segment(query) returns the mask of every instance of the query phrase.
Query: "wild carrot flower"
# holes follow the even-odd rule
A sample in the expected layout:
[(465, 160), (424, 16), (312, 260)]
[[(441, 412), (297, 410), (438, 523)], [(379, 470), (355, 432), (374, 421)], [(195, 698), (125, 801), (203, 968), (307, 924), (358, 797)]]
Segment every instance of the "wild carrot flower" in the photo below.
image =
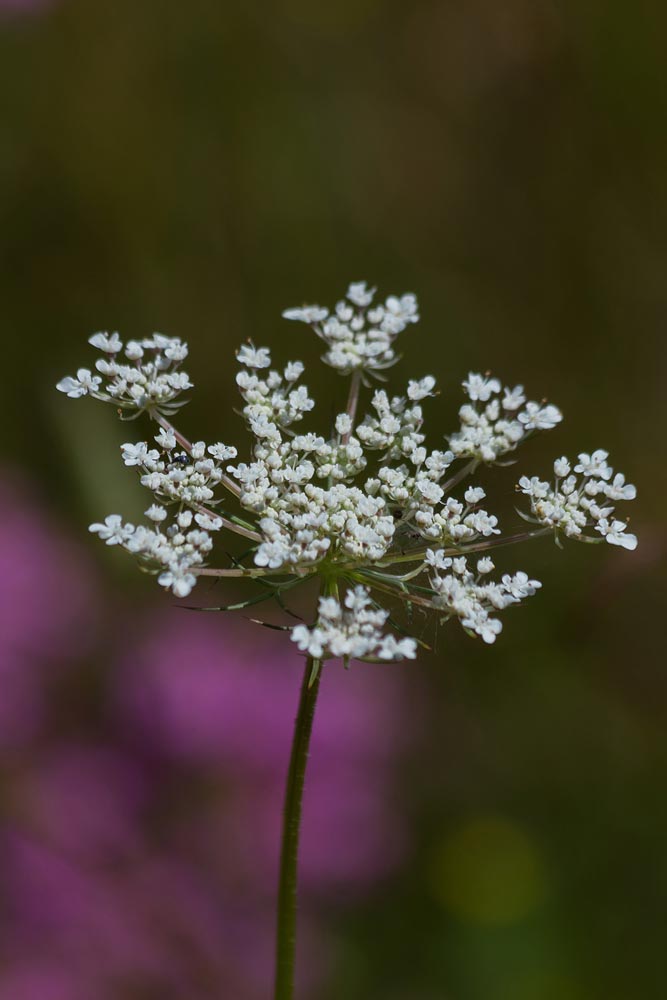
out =
[[(178, 597), (188, 596), (201, 576), (260, 577), (268, 598), (317, 575), (327, 584), (313, 625), (292, 628), (293, 642), (316, 659), (414, 659), (418, 640), (393, 633), (387, 599), (430, 609), (442, 619), (457, 618), (468, 632), (492, 644), (503, 627), (497, 614), (534, 594), (541, 585), (521, 572), (490, 581), (493, 564), (470, 554), (551, 531), (558, 542), (564, 537), (635, 548), (636, 538), (614, 514), (615, 501), (634, 499), (637, 490), (607, 464), (608, 452), (580, 453), (574, 466), (564, 457), (555, 461), (553, 482), (521, 475), (518, 487), (531, 503), (525, 516), (538, 529), (505, 539), (496, 516), (486, 509), (482, 487), (460, 485), (483, 465), (501, 464), (533, 434), (556, 427), (563, 417), (557, 406), (528, 399), (521, 384), (510, 388), (489, 374), (469, 373), (462, 384), (467, 400), (459, 410), (460, 425), (435, 451), (425, 447), (423, 403), (435, 392), (433, 374), (410, 380), (403, 394), (392, 396), (383, 388), (374, 388), (366, 412), (359, 416), (359, 393), (396, 361), (395, 342), (402, 330), (419, 320), (417, 300), (411, 293), (374, 303), (375, 289), (356, 281), (332, 310), (315, 305), (287, 309), (284, 317), (309, 324), (326, 347), (321, 361), (352, 379), (347, 406), (335, 418), (328, 437), (301, 428), (315, 404), (302, 380), (304, 363), (290, 360), (281, 370), (273, 368), (269, 349), (248, 344), (238, 349), (236, 381), (243, 400), (243, 414), (254, 440), (251, 453), (239, 462), (234, 445), (187, 440), (169, 421), (193, 383), (181, 366), (188, 354), (187, 344), (160, 334), (123, 344), (118, 334), (96, 333), (88, 342), (101, 353), (93, 371), (84, 367), (57, 387), (73, 399), (86, 395), (116, 405), (125, 420), (147, 413), (160, 427), (151, 441), (126, 442), (121, 458), (153, 496), (143, 524), (133, 525), (114, 513), (89, 528), (109, 545), (121, 545)], [(245, 535), (254, 545), (242, 563), (214, 566), (215, 538), (223, 530)]]

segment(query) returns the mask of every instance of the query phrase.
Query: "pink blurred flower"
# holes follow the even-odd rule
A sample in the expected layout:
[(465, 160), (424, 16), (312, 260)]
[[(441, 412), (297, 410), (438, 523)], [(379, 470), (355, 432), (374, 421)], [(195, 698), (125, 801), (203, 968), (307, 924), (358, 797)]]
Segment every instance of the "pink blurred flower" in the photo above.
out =
[[(270, 894), (275, 888), (283, 790), (300, 682), (300, 666), (291, 647), (273, 638), (244, 640), (231, 618), (196, 615), (174, 608), (157, 619), (144, 644), (134, 651), (116, 674), (119, 704), (142, 745), (170, 758), (214, 768), (225, 796), (210, 803), (205, 817), (183, 817), (181, 837), (184, 843), (198, 842), (214, 864), (227, 853), (235, 859), (229, 876)], [(339, 662), (325, 667), (312, 741), (304, 804), (301, 873), (306, 890), (363, 891), (392, 870), (404, 854), (406, 833), (402, 815), (394, 808), (392, 790), (397, 760), (409, 737), (411, 722), (406, 707), (405, 666), (359, 664), (346, 672)]]
[(10, 964), (2, 970), (0, 981), (0, 1000), (88, 1000), (94, 995), (97, 1000), (111, 1000), (108, 994), (104, 995), (94, 991), (92, 984), (84, 981), (73, 971), (68, 971), (57, 962), (53, 962), (41, 954), (37, 957), (32, 953), (21, 956), (14, 956)]
[(98, 596), (91, 570), (79, 547), (71, 541), (35, 500), (27, 484), (18, 478), (5, 474), (0, 482), (0, 746), (9, 747), (22, 743), (37, 731), (42, 721), (50, 676), (55, 666), (63, 666), (91, 649), (99, 619)]
[(131, 857), (142, 851), (140, 827), (149, 806), (151, 791), (147, 777), (130, 757), (119, 748), (72, 741), (71, 743), (51, 745), (32, 762), (32, 766), (22, 772), (13, 797), (21, 815), (29, 820), (30, 829), (39, 833), (40, 838), (65, 857), (88, 864), (103, 862), (115, 857)]
[(88, 562), (79, 544), (66, 537), (63, 529), (48, 516), (32, 494), (27, 484), (6, 474), (0, 482), (0, 634), (4, 648), (12, 648), (25, 655), (56, 661), (79, 655), (89, 648), (94, 635), (93, 625), (98, 618), (97, 605), (99, 594)]
[[(18, 955), (38, 955), (37, 970), (48, 961), (53, 999), (79, 997), (70, 983), (89, 985), (83, 997), (131, 1000), (153, 990), (163, 1000), (205, 1000), (222, 995), (241, 1000), (261, 1000), (271, 977), (273, 958), (273, 908), (260, 909), (224, 892), (209, 873), (145, 843), (145, 851), (132, 858), (122, 856), (94, 866), (82, 864), (74, 857), (68, 858), (45, 840), (10, 828), (2, 839), (2, 853), (9, 870), (5, 892), (12, 908), (2, 950), (12, 960), (7, 973), (0, 971), (0, 996), (14, 1000), (14, 994), (5, 992), (17, 972), (12, 971)], [(311, 961), (301, 977), (309, 991), (318, 967), (316, 923), (306, 933)], [(26, 1000), (33, 1000), (25, 986)]]

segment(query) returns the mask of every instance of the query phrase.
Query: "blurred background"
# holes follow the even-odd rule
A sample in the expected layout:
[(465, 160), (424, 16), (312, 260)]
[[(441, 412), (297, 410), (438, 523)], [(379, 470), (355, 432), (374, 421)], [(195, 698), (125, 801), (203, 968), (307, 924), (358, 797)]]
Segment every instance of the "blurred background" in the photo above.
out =
[[(667, 889), (667, 679), (663, 659), (665, 336), (667, 317), (667, 12), (651, 2), (516, 0), (369, 0), (161, 3), (156, 0), (0, 0), (0, 292), (4, 422), (0, 499), (0, 999), (7, 1000), (260, 1000), (270, 995), (278, 820), (300, 669), (286, 639), (239, 618), (186, 612), (124, 559), (89, 537), (85, 526), (113, 510), (137, 517), (147, 501), (116, 449), (129, 435), (110, 407), (66, 400), (52, 386), (94, 357), (85, 339), (100, 328), (139, 338), (156, 330), (189, 340), (195, 392), (179, 423), (189, 436), (236, 441), (232, 349), (249, 335), (284, 359), (303, 358), (316, 399), (347, 389), (316, 361), (319, 346), (306, 328), (280, 319), (281, 309), (307, 301), (333, 304), (351, 280), (366, 279), (385, 293), (416, 291), (423, 315), (394, 378), (437, 374), (442, 394), (428, 403), (431, 432), (454, 430), (464, 374), (486, 369), (562, 406), (565, 422), (521, 451), (520, 472), (544, 473), (555, 456), (603, 447), (640, 491), (632, 512), (638, 552), (538, 542), (496, 560), (544, 580), (544, 590), (522, 611), (507, 615), (502, 639), (490, 649), (450, 625), (433, 655), (414, 664), (326, 668), (305, 803), (299, 987), (303, 1000), (658, 1000), (666, 995), (664, 947)], [(513, 526), (512, 491), (516, 468), (481, 477), (505, 526)]]

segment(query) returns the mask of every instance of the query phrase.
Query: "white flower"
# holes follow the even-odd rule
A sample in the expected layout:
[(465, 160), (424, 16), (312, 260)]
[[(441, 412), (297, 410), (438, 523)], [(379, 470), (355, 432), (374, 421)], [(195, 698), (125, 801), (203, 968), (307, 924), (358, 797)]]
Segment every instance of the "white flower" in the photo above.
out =
[(270, 354), (268, 348), (255, 348), (251, 345), (242, 345), (237, 352), (236, 357), (239, 362), (247, 367), (254, 369), (260, 369), (269, 367), (271, 363)]
[(480, 487), (470, 487), (465, 490), (464, 498), (468, 504), (472, 505), (480, 502), (486, 495), (484, 489)]
[(416, 486), (422, 498), (429, 503), (434, 504), (438, 503), (442, 498), (444, 492), (441, 487), (429, 480), (418, 480)]
[(385, 661), (400, 661), (404, 659), (415, 659), (417, 655), (417, 641), (409, 636), (398, 640), (391, 632), (383, 636), (376, 653), (378, 659)]
[(69, 398), (78, 398), (87, 394), (97, 392), (102, 381), (100, 377), (92, 375), (89, 369), (81, 368), (77, 372), (77, 379), (69, 376), (62, 379), (58, 382), (56, 388), (60, 391), (66, 393)]
[(142, 346), (138, 341), (133, 340), (126, 343), (124, 353), (129, 360), (138, 360), (142, 358), (144, 354), (144, 350)]
[(484, 618), (480, 619), (463, 620), (463, 624), (473, 628), (476, 633), (488, 644), (493, 644), (503, 628), (502, 623), (497, 619)]
[(530, 580), (525, 572), (520, 571), (513, 575), (505, 574), (502, 578), (502, 583), (507, 593), (515, 600), (520, 600), (528, 596), (533, 596), (537, 589), (540, 589), (542, 585), (540, 581), (534, 580)]
[(518, 420), (529, 430), (546, 430), (551, 429), (557, 425), (562, 419), (562, 412), (555, 406), (550, 404), (543, 407), (534, 402), (527, 402), (525, 411), (518, 414)]
[(164, 353), (166, 357), (175, 362), (179, 362), (185, 359), (188, 355), (188, 346), (177, 339), (173, 339), (165, 349)]
[(342, 435), (349, 434), (352, 428), (352, 422), (350, 417), (347, 413), (343, 413), (336, 416), (335, 426), (337, 433)]
[(521, 492), (537, 499), (546, 497), (550, 489), (549, 484), (540, 480), (539, 478), (534, 476), (530, 478), (522, 476), (519, 481), (519, 485)]
[(625, 476), (621, 473), (617, 473), (614, 477), (613, 482), (605, 485), (604, 492), (610, 499), (617, 500), (632, 500), (636, 498), (637, 491), (635, 486), (631, 484), (625, 484)]
[(237, 450), (235, 447), (226, 445), (222, 443), (217, 443), (213, 445), (210, 445), (207, 450), (213, 457), (219, 461), (226, 461), (235, 458), (237, 455)]
[(161, 522), (167, 517), (167, 512), (165, 508), (156, 504), (152, 504), (145, 512), (146, 517), (155, 522)]
[(123, 345), (117, 332), (113, 332), (110, 337), (108, 334), (99, 332), (91, 336), (88, 341), (92, 346), (106, 353), (112, 354), (116, 354), (121, 351)]
[(554, 472), (557, 477), (562, 478), (569, 476), (571, 471), (570, 463), (566, 457), (562, 457), (554, 461)]
[(485, 575), (493, 571), (495, 566), (490, 557), (484, 557), (477, 561), (477, 569), (478, 573)]
[(418, 381), (410, 380), (408, 386), (408, 398), (414, 401), (418, 401), (431, 395), (436, 383), (434, 376), (426, 376)]
[(121, 515), (108, 515), (105, 519), (104, 523), (94, 523), (89, 526), (89, 532), (96, 533), (105, 541), (107, 545), (123, 545), (134, 532), (134, 526), (130, 524), (123, 524)]
[(214, 514), (197, 513), (194, 518), (195, 522), (203, 529), (206, 531), (217, 531), (221, 529), (223, 525), (222, 519)]
[(167, 589), (170, 589), (175, 596), (181, 598), (188, 596), (194, 587), (197, 581), (196, 576), (185, 569), (174, 567), (161, 573), (158, 579), (158, 583)]
[(359, 307), (366, 307), (370, 305), (376, 292), (376, 288), (368, 289), (366, 281), (351, 283), (349, 286), (346, 295), (347, 298)]
[(464, 525), (470, 527), (475, 533), (486, 537), (492, 534), (500, 534), (500, 530), (496, 527), (498, 520), (495, 515), (489, 515), (486, 511), (480, 510), (466, 516)]
[(290, 320), (303, 322), (311, 325), (325, 320), (329, 315), (328, 310), (316, 305), (311, 306), (297, 307), (284, 310), (282, 314), (283, 318)]
[(518, 385), (511, 389), (504, 387), (504, 396), (502, 404), (503, 408), (509, 411), (514, 411), (520, 408), (526, 402), (526, 398), (523, 385)]
[(596, 526), (596, 530), (602, 534), (606, 541), (611, 544), (620, 546), (630, 550), (636, 549), (637, 545), (637, 539), (636, 535), (630, 533), (626, 533), (627, 523), (617, 520), (608, 521), (607, 518), (602, 518)]
[(146, 442), (140, 442), (136, 443), (126, 443), (121, 446), (122, 450), (122, 458), (126, 466), (138, 466), (149, 465), (155, 462), (159, 459), (159, 453), (154, 449), (149, 450)]
[(162, 429), (157, 435), (153, 436), (155, 441), (164, 451), (172, 451), (176, 446), (176, 438), (173, 432)]
[(418, 322), (419, 318), (417, 300), (415, 294), (407, 293), (400, 297), (390, 296), (385, 300), (385, 312), (381, 324), (383, 328), (389, 332), (400, 333), (408, 324)]
[(492, 395), (501, 391), (501, 385), (497, 378), (486, 378), (479, 374), (473, 373), (469, 373), (468, 377), (462, 384), (464, 389), (471, 400), (476, 401), (488, 401)]
[[(369, 590), (361, 585), (357, 585), (353, 590), (348, 590), (344, 602), (346, 608), (354, 612), (359, 612), (372, 604)], [(334, 601), (331, 597), (328, 601)], [(328, 617), (332, 617), (330, 611)]]
[(608, 457), (608, 452), (598, 448), (592, 455), (585, 453), (578, 454), (579, 463), (574, 468), (575, 472), (581, 473), (585, 476), (598, 476), (602, 479), (607, 480), (611, 477), (613, 471), (606, 461)]
[(284, 371), (284, 376), (287, 382), (294, 382), (304, 373), (304, 366), (302, 362), (298, 361), (288, 363)]
[(452, 565), (452, 560), (450, 557), (446, 557), (443, 549), (434, 550), (430, 549), (427, 549), (425, 559), (425, 564), (434, 568), (444, 570), (449, 569)]
[(173, 373), (169, 373), (164, 376), (165, 380), (170, 387), (178, 391), (185, 390), (192, 387), (189, 377), (185, 372), (177, 372)]

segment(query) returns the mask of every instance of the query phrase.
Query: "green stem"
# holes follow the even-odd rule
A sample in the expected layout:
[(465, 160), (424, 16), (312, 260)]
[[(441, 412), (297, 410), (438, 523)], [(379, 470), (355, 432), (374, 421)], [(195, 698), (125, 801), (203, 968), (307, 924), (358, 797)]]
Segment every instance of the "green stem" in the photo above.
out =
[[(553, 528), (543, 527), (535, 530), (518, 533), (510, 536), (500, 536), (496, 538), (484, 539), (473, 544), (445, 547), (443, 551), (446, 556), (464, 556), (468, 553), (502, 547), (522, 542), (531, 539), (545, 536), (553, 532)], [(387, 556), (371, 565), (376, 567), (387, 568), (400, 563), (423, 561), (426, 555), (427, 547), (399, 554)], [(434, 542), (428, 548), (438, 548), (438, 543)]]
[[(347, 404), (346, 407), (346, 412), (349, 417), (353, 426), (355, 422), (361, 384), (361, 371), (358, 369), (353, 372), (351, 380)], [(354, 426), (348, 432), (342, 436), (342, 444), (347, 444), (354, 430)]]
[(302, 797), (313, 721), (321, 675), (321, 664), (309, 657), (306, 664), (296, 720), (287, 780), (284, 806), (277, 917), (275, 1000), (292, 1000), (294, 993), (294, 976), (296, 943), (298, 858)]

